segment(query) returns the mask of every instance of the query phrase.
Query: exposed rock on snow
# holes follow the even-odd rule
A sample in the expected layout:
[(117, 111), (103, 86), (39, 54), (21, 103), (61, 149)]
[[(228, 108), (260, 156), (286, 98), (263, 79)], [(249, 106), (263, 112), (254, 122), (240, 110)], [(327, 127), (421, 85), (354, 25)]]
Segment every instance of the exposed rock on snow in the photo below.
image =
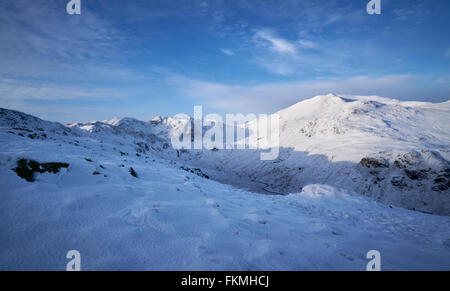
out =
[(13, 169), (17, 174), (20, 177), (24, 179), (29, 182), (35, 182), (35, 173), (50, 173), (57, 174), (63, 168), (68, 168), (70, 164), (64, 163), (55, 162), (47, 163), (39, 163), (33, 160), (21, 159), (17, 161), (17, 167)]

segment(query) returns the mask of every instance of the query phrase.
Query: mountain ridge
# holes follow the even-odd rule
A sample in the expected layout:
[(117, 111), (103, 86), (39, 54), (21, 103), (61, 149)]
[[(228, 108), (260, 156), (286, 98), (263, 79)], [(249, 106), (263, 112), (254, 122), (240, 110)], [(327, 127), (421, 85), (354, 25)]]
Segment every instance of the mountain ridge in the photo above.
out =
[[(125, 153), (121, 148), (127, 147), (138, 154), (152, 153), (161, 158), (176, 162), (182, 162), (207, 171), (210, 177), (220, 182), (267, 194), (283, 194), (296, 193), (309, 184), (326, 184), (356, 192), (382, 202), (431, 213), (450, 215), (450, 149), (450, 136), (445, 126), (450, 123), (450, 103), (405, 102), (374, 96), (359, 96), (327, 94), (305, 100), (277, 112), (280, 117), (280, 157), (274, 161), (260, 161), (259, 156), (260, 150), (179, 151), (172, 148), (170, 142), (172, 131), (183, 125), (179, 120), (158, 116), (148, 121), (126, 118), (64, 125), (45, 121), (16, 111), (0, 110), (0, 124), (4, 130), (21, 129), (26, 131), (14, 133), (41, 140), (50, 139), (59, 140), (53, 134), (69, 139), (74, 138), (95, 139), (104, 144), (110, 143), (116, 152)], [(41, 132), (42, 127), (49, 127), (50, 134)]]

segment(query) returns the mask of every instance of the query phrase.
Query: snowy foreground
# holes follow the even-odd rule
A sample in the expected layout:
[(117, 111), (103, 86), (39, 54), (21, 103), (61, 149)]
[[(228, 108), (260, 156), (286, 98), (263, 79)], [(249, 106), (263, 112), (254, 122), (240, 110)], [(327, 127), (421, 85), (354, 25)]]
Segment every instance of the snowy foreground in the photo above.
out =
[[(157, 124), (151, 132), (145, 132), (145, 124), (132, 121), (134, 127), (141, 124), (144, 129), (124, 135), (121, 128), (109, 122), (67, 126), (48, 122), (14, 111), (0, 109), (0, 270), (65, 270), (67, 262), (66, 255), (69, 250), (78, 250), (81, 254), (82, 270), (365, 270), (369, 260), (365, 258), (368, 251), (377, 249), (381, 254), (381, 269), (386, 270), (450, 270), (450, 217), (427, 214), (398, 207), (334, 186), (317, 184), (303, 185), (302, 190), (285, 196), (260, 194), (217, 181), (207, 168), (195, 169), (187, 159), (168, 159), (170, 153), (164, 152), (164, 139), (160, 139)], [(25, 176), (33, 166), (30, 161), (40, 163), (37, 171), (31, 176)], [(447, 195), (447, 191), (431, 192), (434, 195)], [(146, 147), (140, 143), (144, 138), (151, 146)]]

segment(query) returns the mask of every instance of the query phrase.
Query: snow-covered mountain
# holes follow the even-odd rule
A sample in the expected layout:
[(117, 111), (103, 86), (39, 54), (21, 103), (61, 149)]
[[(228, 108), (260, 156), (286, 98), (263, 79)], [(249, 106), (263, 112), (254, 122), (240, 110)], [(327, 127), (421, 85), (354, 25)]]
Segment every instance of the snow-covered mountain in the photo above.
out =
[(450, 102), (438, 104), (418, 102), (405, 102), (373, 96), (339, 96), (328, 94), (303, 101), (277, 113), (280, 117), (280, 157), (274, 161), (261, 161), (258, 151), (244, 151), (188, 152), (180, 156), (186, 161), (202, 168), (208, 168), (215, 179), (256, 191), (262, 188), (267, 192), (284, 194), (300, 192), (303, 187), (313, 183), (327, 184), (359, 193), (383, 202), (426, 212), (446, 215), (450, 215), (450, 135), (449, 131), (450, 117)]
[(450, 269), (450, 217), (427, 214), (450, 215), (449, 168), (450, 133), (450, 102), (438, 104), (399, 101), (377, 97), (339, 96), (329, 94), (303, 101), (280, 112), (280, 157), (273, 161), (261, 161), (259, 150), (174, 150), (170, 142), (171, 137), (184, 123), (173, 118), (157, 117), (147, 122), (130, 118), (64, 125), (47, 121), (16, 111), (0, 109), (0, 269), (65, 269), (66, 251), (75, 249), (81, 252), (85, 269), (256, 270), (309, 270), (316, 269), (365, 270), (367, 250), (377, 249), (382, 253), (383, 269)]

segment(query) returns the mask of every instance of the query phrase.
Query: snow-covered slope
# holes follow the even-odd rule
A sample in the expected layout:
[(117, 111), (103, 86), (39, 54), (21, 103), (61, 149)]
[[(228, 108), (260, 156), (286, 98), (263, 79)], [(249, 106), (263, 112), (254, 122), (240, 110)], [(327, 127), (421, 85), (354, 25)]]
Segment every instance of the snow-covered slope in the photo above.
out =
[[(369, 250), (379, 250), (382, 255), (382, 268), (386, 270), (450, 270), (450, 217), (433, 215), (399, 208), (394, 205), (440, 214), (449, 214), (449, 135), (445, 128), (449, 121), (449, 104), (408, 103), (374, 97), (340, 96), (328, 95), (313, 98), (281, 111), (281, 152), (278, 160), (261, 162), (258, 150), (176, 151), (170, 145), (171, 133), (183, 125), (176, 119), (160, 117), (144, 122), (129, 118), (65, 125), (48, 122), (20, 112), (0, 109), (0, 269), (65, 269), (67, 250), (77, 249), (81, 252), (83, 269), (199, 270), (364, 270), (367, 263), (366, 254)], [(363, 195), (374, 197), (386, 203), (380, 203)], [(269, 194), (278, 193), (291, 195), (262, 195), (254, 192)]]
[[(369, 250), (380, 250), (382, 257), (382, 270), (450, 270), (450, 217), (430, 215), (381, 204), (355, 193), (325, 185), (311, 185), (304, 187), (301, 193), (284, 196), (256, 194), (208, 179), (206, 170), (162, 158), (156, 153), (165, 152), (151, 149), (160, 144), (157, 139), (153, 145), (149, 137), (149, 150), (138, 152), (136, 132), (121, 138), (124, 132), (106, 135), (119, 129), (101, 124), (82, 125), (86, 130), (98, 128), (91, 133), (79, 131), (77, 126), (67, 127), (43, 121), (17, 112), (0, 110), (0, 270), (64, 270), (67, 264), (66, 253), (74, 249), (81, 253), (82, 270), (352, 270), (365, 270), (367, 262), (366, 255)], [(23, 170), (33, 170), (32, 160), (39, 164), (31, 182), (19, 177), (15, 171), (20, 165), (20, 159), (25, 166)], [(34, 134), (42, 134), (36, 139)]]
[[(12, 112), (4, 110), (1, 124), (10, 130), (25, 128), (19, 134), (41, 138), (41, 124), (48, 124), (49, 133), (80, 136), (113, 145), (114, 150), (123, 154), (134, 154), (152, 153), (161, 158), (181, 162), (207, 170), (210, 177), (218, 181), (256, 192), (274, 194), (296, 193), (309, 184), (326, 184), (356, 192), (385, 203), (434, 214), (450, 215), (450, 135), (448, 129), (450, 122), (450, 101), (438, 104), (419, 102), (405, 102), (374, 96), (340, 96), (328, 94), (300, 102), (277, 113), (280, 117), (280, 157), (273, 161), (260, 161), (260, 150), (178, 151), (171, 147), (171, 136), (184, 125), (182, 121), (165, 117), (155, 117), (149, 123), (130, 118), (105, 120), (101, 122), (75, 123), (65, 127), (56, 123), (48, 123), (30, 116), (28, 122), (23, 113), (14, 112), (17, 118), (8, 117)], [(265, 138), (258, 137), (259, 142), (265, 142)], [(127, 151), (121, 149), (125, 147), (132, 147)]]
[(261, 161), (258, 151), (189, 152), (181, 156), (187, 161), (210, 170), (213, 177), (221, 181), (237, 185), (248, 185), (253, 190), (263, 187), (267, 192), (288, 194), (299, 192), (303, 187), (312, 183), (326, 184), (350, 190), (374, 198), (379, 201), (426, 212), (446, 215), (450, 215), (450, 135), (449, 131), (450, 117), (450, 102), (437, 104), (418, 102), (405, 102), (373, 96), (339, 96), (328, 94), (303, 101), (277, 113), (280, 117), (280, 157), (274, 161)]
[[(420, 149), (440, 150), (449, 149), (450, 145), (450, 137), (448, 125), (450, 124), (450, 102), (437, 104), (418, 102), (400, 102), (395, 100), (373, 96), (337, 96), (329, 93), (329, 95), (319, 96), (299, 103), (279, 112), (281, 119), (281, 145), (299, 151), (306, 151), (312, 154), (324, 154), (332, 161), (337, 162), (341, 161), (360, 162), (362, 153), (366, 152), (399, 151), (414, 151)], [(442, 151), (447, 159), (450, 157), (449, 151)]]

